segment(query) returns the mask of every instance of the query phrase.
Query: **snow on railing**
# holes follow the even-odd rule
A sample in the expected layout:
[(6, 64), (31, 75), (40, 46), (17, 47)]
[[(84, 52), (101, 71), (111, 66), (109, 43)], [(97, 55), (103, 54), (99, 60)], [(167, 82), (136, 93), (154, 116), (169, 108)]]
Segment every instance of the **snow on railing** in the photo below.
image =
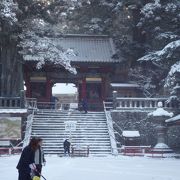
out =
[(32, 127), (33, 120), (35, 111), (37, 110), (37, 100), (34, 98), (27, 98), (25, 104), (26, 108), (33, 111), (32, 112), (27, 118), (26, 124), (25, 135), (25, 136), (22, 142), (20, 143), (23, 143), (23, 148), (28, 145), (31, 137)]
[(145, 108), (149, 109), (153, 109), (158, 107), (157, 106), (158, 102), (162, 102), (164, 108), (172, 108), (172, 106), (167, 100), (169, 99), (165, 98), (124, 98), (116, 97), (116, 109), (126, 109), (131, 108), (129, 109), (134, 108), (138, 109), (136, 108), (144, 109), (142, 108), (147, 109)]
[(29, 144), (30, 139), (32, 130), (32, 126), (34, 114), (34, 110), (33, 113), (28, 116), (27, 119), (26, 128), (25, 132), (25, 136), (23, 140), (23, 148)]
[(117, 143), (116, 140), (113, 127), (113, 123), (112, 118), (109, 110), (108, 112), (106, 109), (106, 104), (107, 103), (103, 102), (105, 115), (106, 117), (108, 129), (108, 131), (110, 138), (111, 147), (111, 151), (113, 155), (118, 155)]

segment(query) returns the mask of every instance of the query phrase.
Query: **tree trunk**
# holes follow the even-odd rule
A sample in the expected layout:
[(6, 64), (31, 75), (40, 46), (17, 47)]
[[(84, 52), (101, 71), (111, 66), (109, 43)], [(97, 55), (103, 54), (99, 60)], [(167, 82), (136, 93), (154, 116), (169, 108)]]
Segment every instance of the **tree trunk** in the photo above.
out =
[(22, 64), (19, 58), (18, 53), (17, 44), (18, 42), (16, 37), (8, 33), (4, 34), (6, 35), (2, 35), (1, 39), (0, 49), (0, 53), (1, 73), (1, 96), (4, 97), (15, 97), (20, 96), (20, 91), (22, 87), (23, 89), (22, 70)]

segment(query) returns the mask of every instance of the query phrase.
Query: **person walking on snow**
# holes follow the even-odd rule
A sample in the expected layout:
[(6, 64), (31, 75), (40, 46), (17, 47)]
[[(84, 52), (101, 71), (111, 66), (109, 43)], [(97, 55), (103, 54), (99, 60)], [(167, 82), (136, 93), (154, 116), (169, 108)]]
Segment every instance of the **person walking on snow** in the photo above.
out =
[(44, 150), (43, 152), (42, 146), (43, 140), (40, 138), (37, 139), (38, 145), (38, 147), (36, 151), (35, 150), (34, 164), (35, 162), (37, 173), (36, 171), (34, 172), (36, 176), (40, 177), (40, 176), (42, 169), (43, 164), (45, 167), (46, 161), (44, 155)]
[(67, 140), (69, 139), (66, 139), (63, 144), (64, 148), (64, 154), (66, 157), (67, 152), (70, 157), (70, 147), (71, 143)]
[(16, 168), (18, 169), (19, 177), (18, 175), (18, 180), (31, 180), (31, 172), (36, 170), (36, 167), (34, 162), (35, 152), (38, 148), (38, 143), (36, 139), (34, 138), (33, 137), (30, 141), (29, 145), (24, 148), (21, 154), (21, 156), (18, 163)]
[(86, 98), (83, 98), (82, 101), (82, 107), (85, 113), (87, 113), (88, 106)]

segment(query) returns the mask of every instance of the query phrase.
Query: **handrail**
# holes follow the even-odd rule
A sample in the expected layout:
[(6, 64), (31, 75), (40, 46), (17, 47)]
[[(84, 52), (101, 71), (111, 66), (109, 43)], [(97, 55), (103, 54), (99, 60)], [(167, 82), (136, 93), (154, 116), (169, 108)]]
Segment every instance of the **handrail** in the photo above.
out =
[(108, 128), (108, 132), (110, 137), (111, 149), (112, 154), (114, 155), (118, 155), (117, 144), (115, 136), (113, 127), (112, 118), (110, 112), (106, 110), (105, 103), (106, 102), (103, 102), (105, 115), (106, 117), (107, 124)]
[(34, 114), (37, 109), (37, 102), (36, 98), (26, 98), (25, 101), (25, 108), (27, 108), (27, 109), (32, 111), (32, 113), (27, 117), (26, 126), (25, 134), (24, 138), (21, 142), (14, 146), (11, 147), (14, 149), (18, 147), (22, 144), (23, 144), (23, 148), (28, 145), (30, 140), (32, 128), (32, 126)]
[(30, 110), (37, 110), (37, 99), (35, 98), (26, 98), (25, 103), (25, 107)]
[[(107, 109), (112, 109), (113, 107), (108, 106), (107, 108), (106, 103), (107, 105), (112, 104), (112, 102), (108, 102), (104, 101), (104, 110), (105, 108), (107, 112)], [(122, 128), (114, 121), (113, 120), (113, 124), (117, 126), (115, 127), (117, 127), (119, 131), (123, 132)], [(121, 135), (120, 133), (116, 131), (117, 134), (121, 137), (122, 137), (122, 133)], [(114, 131), (114, 128), (113, 129)]]
[[(108, 110), (113, 109), (113, 102), (109, 102), (103, 101), (103, 105), (104, 109)], [(109, 106), (106, 106), (107, 105)]]
[(21, 145), (22, 144), (23, 144), (23, 148), (28, 145), (30, 140), (32, 129), (32, 125), (35, 111), (37, 110), (37, 102), (36, 98), (26, 98), (25, 101), (25, 107), (29, 110), (33, 112), (27, 117), (26, 126), (24, 139), (18, 144), (14, 147), (17, 147)]
[[(117, 127), (119, 131), (123, 132), (123, 129), (114, 121), (113, 120), (113, 124)], [(122, 136), (121, 134), (120, 136)], [(119, 134), (119, 133), (118, 132), (118, 134)]]
[(23, 144), (23, 148), (28, 145), (30, 140), (32, 129), (33, 120), (34, 116), (34, 109), (32, 113), (33, 114), (30, 114), (27, 118), (26, 128), (25, 132), (25, 136), (22, 142)]

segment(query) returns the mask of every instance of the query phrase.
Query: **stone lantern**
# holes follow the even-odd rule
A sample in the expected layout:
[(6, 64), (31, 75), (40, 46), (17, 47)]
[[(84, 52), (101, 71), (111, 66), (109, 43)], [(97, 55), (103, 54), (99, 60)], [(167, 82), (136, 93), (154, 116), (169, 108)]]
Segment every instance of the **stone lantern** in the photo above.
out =
[(171, 150), (168, 145), (167, 145), (165, 141), (166, 137), (167, 128), (165, 124), (165, 120), (173, 116), (173, 113), (171, 113), (167, 111), (162, 108), (162, 102), (158, 102), (158, 106), (156, 110), (148, 114), (148, 115), (153, 123), (157, 126), (155, 128), (157, 132), (157, 143), (153, 149), (154, 152), (170, 152), (168, 153), (172, 152), (172, 148)]

